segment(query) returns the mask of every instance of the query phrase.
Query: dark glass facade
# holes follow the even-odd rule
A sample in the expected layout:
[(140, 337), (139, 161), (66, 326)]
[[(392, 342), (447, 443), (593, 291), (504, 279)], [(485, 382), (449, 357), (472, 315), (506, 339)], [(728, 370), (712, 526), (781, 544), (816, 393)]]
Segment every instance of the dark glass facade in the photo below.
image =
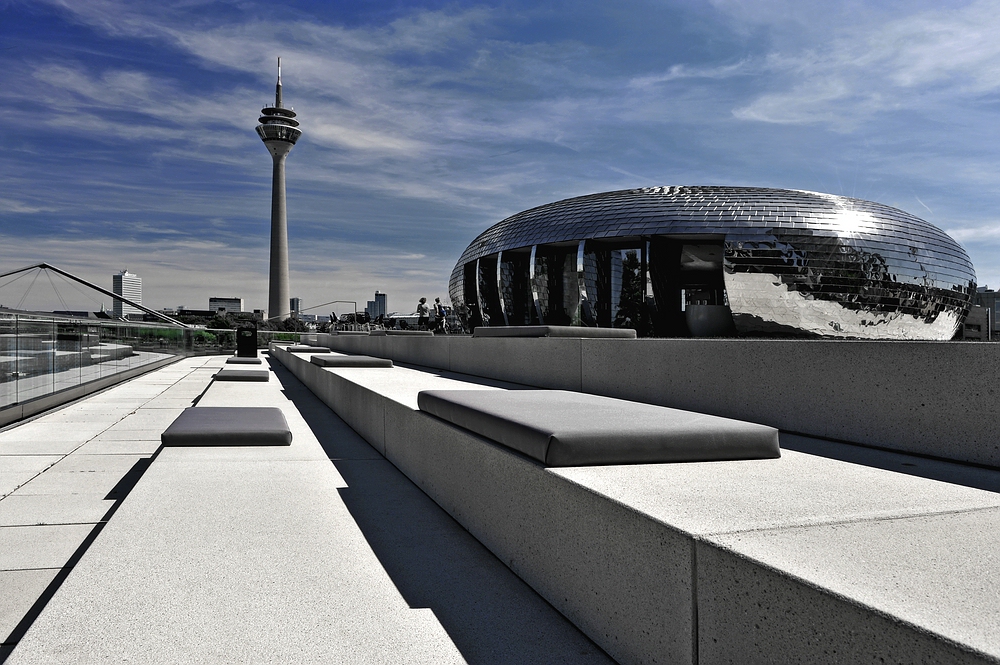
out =
[(486, 230), (469, 245), (453, 271), (449, 290), (454, 305), (467, 308), (472, 325), (523, 325), (533, 323), (635, 328), (642, 336), (785, 335), (887, 339), (950, 339), (966, 317), (976, 280), (972, 264), (962, 247), (938, 228), (903, 211), (877, 203), (821, 193), (763, 188), (685, 186), (635, 189), (589, 195), (549, 204), (513, 215)]

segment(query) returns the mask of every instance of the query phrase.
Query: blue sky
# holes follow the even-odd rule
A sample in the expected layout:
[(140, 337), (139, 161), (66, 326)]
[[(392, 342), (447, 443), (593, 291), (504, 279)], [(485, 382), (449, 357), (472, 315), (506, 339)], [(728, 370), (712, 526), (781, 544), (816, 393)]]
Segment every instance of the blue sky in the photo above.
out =
[[(7, 115), (0, 138), (0, 270), (45, 260), (110, 288), (112, 273), (125, 266), (143, 278), (146, 305), (206, 308), (208, 296), (243, 296), (250, 308), (266, 304), (271, 159), (254, 132), (259, 108), (273, 98), (276, 56), (282, 56), (285, 102), (297, 110), (305, 133), (287, 161), (291, 291), (308, 306), (335, 299), (368, 301), (376, 289), (389, 293), (389, 309), (412, 311), (418, 296), (446, 296), (448, 275), (461, 251), (482, 230), (512, 213), (566, 197), (639, 186), (701, 184), (774, 186), (855, 196), (896, 206), (942, 227), (968, 249), (981, 283), (1000, 287), (1000, 5), (995, 2), (665, 1), (639, 0), (551, 2), (313, 2), (88, 0), (0, 2), (0, 71)], [(62, 308), (40, 279), (21, 306)], [(0, 304), (16, 307), (25, 292), (24, 280), (0, 289)], [(59, 285), (67, 306), (94, 306), (75, 290)]]

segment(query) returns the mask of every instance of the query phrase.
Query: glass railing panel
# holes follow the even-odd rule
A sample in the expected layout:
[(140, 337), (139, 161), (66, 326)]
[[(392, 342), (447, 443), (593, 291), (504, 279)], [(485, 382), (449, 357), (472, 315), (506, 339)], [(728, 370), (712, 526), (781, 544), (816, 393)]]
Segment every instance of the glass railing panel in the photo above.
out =
[(56, 391), (77, 386), (81, 383), (82, 353), (82, 333), (80, 324), (66, 321), (55, 321), (55, 345), (53, 378), (54, 382), (53, 389)]
[(16, 376), (18, 384), (18, 403), (44, 396), (55, 391), (55, 357), (56, 345), (54, 321), (30, 316), (18, 315), (17, 320)]
[(17, 322), (15, 316), (0, 316), (0, 409), (9, 406), (17, 402)]
[(174, 356), (190, 353), (190, 331), (178, 327), (126, 322), (84, 320), (0, 312), (0, 408), (8, 407)]

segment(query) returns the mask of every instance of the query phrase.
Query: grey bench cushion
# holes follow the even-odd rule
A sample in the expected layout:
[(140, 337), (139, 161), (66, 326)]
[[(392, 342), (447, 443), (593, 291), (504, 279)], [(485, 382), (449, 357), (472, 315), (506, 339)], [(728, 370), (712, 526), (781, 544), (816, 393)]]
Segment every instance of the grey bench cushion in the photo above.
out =
[(310, 358), (312, 363), (324, 367), (357, 368), (389, 368), (393, 367), (392, 360), (361, 355), (314, 355)]
[(511, 448), (550, 466), (567, 466), (772, 458), (780, 457), (777, 429), (761, 425), (663, 407), (573, 392), (550, 390), (431, 390), (418, 393), (418, 405), (421, 410)]
[(262, 368), (247, 368), (243, 369), (231, 368), (223, 368), (212, 377), (218, 381), (259, 381), (264, 382), (269, 381), (269, 370)]
[(231, 357), (226, 360), (226, 364), (262, 364), (262, 359), (255, 357)]
[(305, 353), (309, 352), (314, 353), (330, 353), (331, 349), (325, 347), (301, 345), (287, 347), (285, 350), (291, 352), (301, 352)]
[(234, 446), (291, 445), (292, 435), (280, 409), (273, 407), (189, 407), (184, 410), (161, 435), (161, 443), (166, 446)]
[(514, 326), (476, 327), (473, 333), (473, 337), (561, 337), (584, 338), (615, 338), (636, 339), (636, 330), (622, 329), (570, 326), (536, 325), (534, 326)]

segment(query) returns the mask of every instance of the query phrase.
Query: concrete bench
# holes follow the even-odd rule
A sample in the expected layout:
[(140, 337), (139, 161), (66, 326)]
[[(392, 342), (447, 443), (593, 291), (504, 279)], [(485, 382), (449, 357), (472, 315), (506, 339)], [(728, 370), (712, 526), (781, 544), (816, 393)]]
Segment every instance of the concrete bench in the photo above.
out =
[(311, 362), (322, 367), (351, 368), (390, 368), (394, 366), (392, 360), (361, 355), (312, 355)]
[(431, 390), (418, 393), (418, 407), (423, 411), (522, 453), (549, 466), (575, 466), (779, 458), (778, 430), (761, 425), (663, 407), (568, 391), (540, 390), (487, 391), (477, 390)]
[(285, 350), (295, 353), (330, 353), (331, 349), (324, 347), (301, 345), (296, 345), (285, 348)]
[(433, 331), (415, 330), (398, 330), (390, 329), (385, 331), (386, 336), (412, 336), (433, 337), (434, 335)]
[(226, 364), (253, 364), (257, 365), (262, 364), (262, 359), (255, 357), (231, 357), (226, 360)]
[(368, 336), (370, 332), (366, 331), (336, 331), (336, 335), (353, 336)]
[(260, 368), (249, 368), (245, 369), (227, 368), (223, 368), (212, 377), (218, 381), (256, 381), (265, 382), (269, 381), (270, 372), (266, 369)]
[(629, 329), (620, 329), (589, 327), (543, 325), (536, 325), (532, 326), (514, 326), (476, 327), (473, 333), (473, 337), (558, 337), (581, 338), (613, 338), (636, 339), (636, 331)]
[(161, 443), (165, 446), (287, 446), (291, 444), (292, 435), (285, 418), (280, 409), (273, 407), (190, 407), (185, 409), (161, 435)]

